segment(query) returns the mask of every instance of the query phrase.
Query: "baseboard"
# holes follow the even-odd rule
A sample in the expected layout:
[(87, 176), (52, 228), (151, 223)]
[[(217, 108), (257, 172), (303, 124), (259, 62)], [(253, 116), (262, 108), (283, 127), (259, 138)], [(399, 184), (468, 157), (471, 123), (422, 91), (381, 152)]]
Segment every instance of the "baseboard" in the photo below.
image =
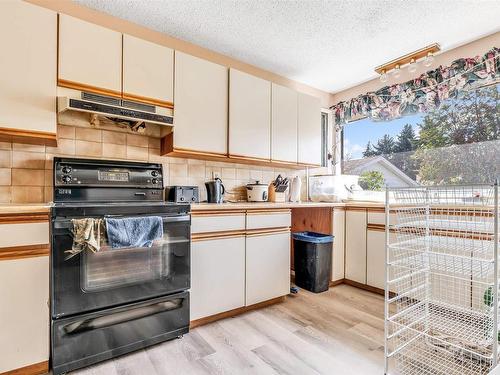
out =
[(356, 287), (360, 289), (367, 290), (367, 291), (382, 295), (386, 295), (384, 289), (382, 289), (364, 284), (352, 280), (346, 279), (344, 279), (343, 282), (344, 283), (351, 286)]
[(30, 365), (20, 368), (0, 373), (0, 375), (35, 375), (48, 373), (49, 369), (49, 366), (48, 361), (43, 361), (45, 362), (42, 362)]
[(285, 301), (286, 296), (282, 296), (266, 301), (251, 305), (238, 308), (206, 317), (191, 321), (190, 324), (190, 329), (226, 318), (231, 317), (242, 314), (249, 311), (261, 308)]

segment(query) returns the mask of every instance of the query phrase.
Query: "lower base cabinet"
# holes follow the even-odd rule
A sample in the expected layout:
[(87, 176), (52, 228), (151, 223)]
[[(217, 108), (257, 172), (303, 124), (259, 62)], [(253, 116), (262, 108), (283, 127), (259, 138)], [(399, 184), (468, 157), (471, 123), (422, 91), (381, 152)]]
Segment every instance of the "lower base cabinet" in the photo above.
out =
[[(0, 373), (2, 373), (48, 361), (49, 357), (49, 310), (48, 306), (49, 292), (49, 256), (44, 256), (30, 258), (7, 260), (0, 260), (0, 294), (2, 298), (0, 305)], [(19, 369), (19, 374), (25, 373)]]
[(385, 289), (385, 231), (376, 231), (368, 230), (367, 233), (366, 267), (366, 284), (380, 289)]
[(193, 241), (191, 249), (191, 294), (190, 298), (191, 314), (190, 320), (194, 320), (234, 309), (245, 305), (245, 235), (238, 237)]
[(247, 235), (246, 242), (246, 306), (251, 305), (288, 294), (290, 289), (290, 232), (279, 232), (281, 233)]

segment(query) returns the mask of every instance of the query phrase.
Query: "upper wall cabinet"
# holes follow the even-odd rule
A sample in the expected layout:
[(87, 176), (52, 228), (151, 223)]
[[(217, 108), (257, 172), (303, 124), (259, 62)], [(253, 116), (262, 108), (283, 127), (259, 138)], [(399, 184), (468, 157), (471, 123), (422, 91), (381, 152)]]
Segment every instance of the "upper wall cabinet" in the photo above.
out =
[(272, 155), (271, 157), (273, 161), (281, 161), (297, 163), (297, 107), (298, 93), (289, 88), (272, 83), (272, 88), (272, 142), (271, 149)]
[(121, 83), (122, 77), (122, 34), (116, 31), (99, 26), (61, 13), (59, 19), (59, 59), (58, 84), (61, 86), (84, 90), (92, 91), (103, 94), (121, 97), (122, 87)]
[(4, 0), (0, 2), (0, 43), (2, 50), (0, 62), (0, 139), (12, 139), (22, 142), (45, 144), (56, 144), (56, 99), (57, 13), (22, 1)]
[(173, 103), (173, 81), (174, 51), (170, 48), (147, 41), (125, 34), (123, 37), (123, 97), (127, 99), (138, 100), (160, 106), (171, 107)]
[(227, 155), (228, 102), (228, 68), (181, 52), (175, 51), (175, 105), (173, 141), (173, 148), (178, 151), (192, 151), (222, 155)]
[(271, 83), (265, 80), (242, 72), (234, 69), (230, 69), (229, 96), (229, 152), (230, 156), (270, 160), (270, 147), (271, 129), (270, 125), (271, 115)]
[(321, 135), (321, 113), (320, 100), (317, 98), (300, 92), (298, 95), (298, 162), (304, 164), (317, 165), (321, 165), (321, 148), (322, 144)]

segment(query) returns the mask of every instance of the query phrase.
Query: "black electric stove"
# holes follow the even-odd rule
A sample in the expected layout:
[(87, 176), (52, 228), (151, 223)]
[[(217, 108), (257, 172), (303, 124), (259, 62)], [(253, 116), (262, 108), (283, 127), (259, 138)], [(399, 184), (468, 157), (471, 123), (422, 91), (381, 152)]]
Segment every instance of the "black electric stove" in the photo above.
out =
[[(60, 374), (180, 336), (189, 330), (190, 246), (190, 206), (163, 202), (163, 173), (161, 164), (118, 161), (65, 158), (54, 158), (54, 204), (51, 210), (51, 259), (50, 263), (51, 309), (51, 364), (55, 375)], [(154, 242), (151, 247), (126, 248), (115, 249), (109, 247), (97, 252), (86, 250), (68, 258), (68, 251), (73, 246), (73, 219), (88, 218), (99, 219), (142, 216), (160, 216), (163, 221), (163, 239)]]

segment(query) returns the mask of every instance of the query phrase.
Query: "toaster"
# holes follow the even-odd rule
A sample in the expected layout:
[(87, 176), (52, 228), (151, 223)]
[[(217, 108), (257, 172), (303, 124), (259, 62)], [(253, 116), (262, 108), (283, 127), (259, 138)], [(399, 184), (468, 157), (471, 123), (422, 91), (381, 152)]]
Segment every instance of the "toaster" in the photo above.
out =
[(169, 186), (165, 188), (165, 200), (169, 202), (182, 203), (199, 203), (199, 190), (197, 186)]

